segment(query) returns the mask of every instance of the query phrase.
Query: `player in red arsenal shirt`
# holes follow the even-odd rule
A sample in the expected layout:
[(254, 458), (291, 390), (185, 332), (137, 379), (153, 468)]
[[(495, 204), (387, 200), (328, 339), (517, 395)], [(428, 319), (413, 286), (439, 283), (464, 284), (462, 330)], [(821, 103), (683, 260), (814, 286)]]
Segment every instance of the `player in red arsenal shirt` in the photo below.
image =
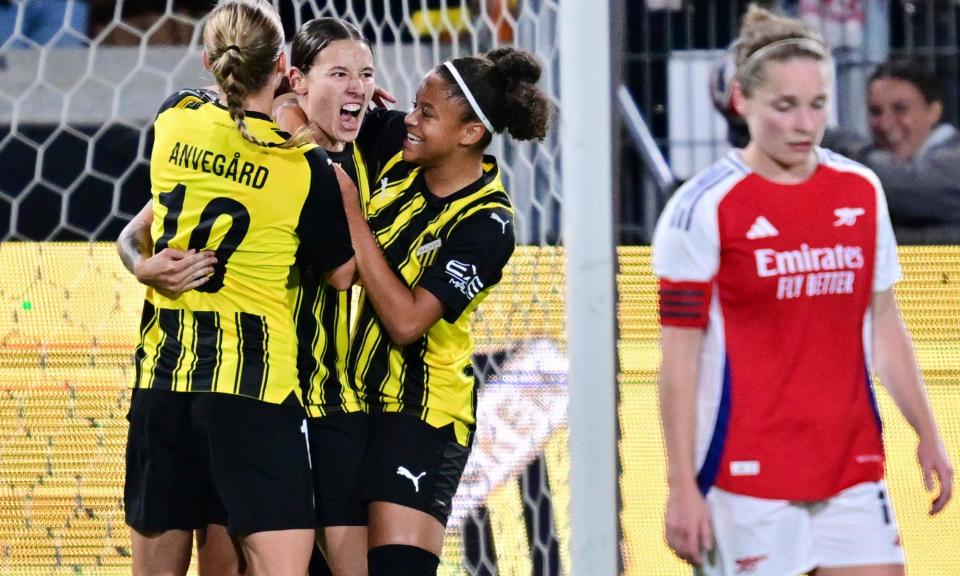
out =
[(668, 459), (667, 542), (678, 555), (708, 575), (794, 575), (816, 570), (817, 576), (904, 575), (904, 559), (883, 476), (884, 456), (879, 417), (870, 381), (871, 370), (876, 372), (919, 437), (918, 456), (928, 489), (941, 485), (930, 512), (939, 512), (951, 497), (952, 470), (929, 406), (908, 333), (902, 321), (892, 287), (901, 276), (895, 242), (880, 182), (870, 169), (818, 146), (826, 124), (833, 62), (821, 37), (806, 25), (752, 6), (744, 19), (738, 46), (733, 105), (746, 120), (753, 139), (687, 182), (668, 203), (654, 236), (654, 270), (659, 278), (663, 360), (660, 375), (660, 406)]

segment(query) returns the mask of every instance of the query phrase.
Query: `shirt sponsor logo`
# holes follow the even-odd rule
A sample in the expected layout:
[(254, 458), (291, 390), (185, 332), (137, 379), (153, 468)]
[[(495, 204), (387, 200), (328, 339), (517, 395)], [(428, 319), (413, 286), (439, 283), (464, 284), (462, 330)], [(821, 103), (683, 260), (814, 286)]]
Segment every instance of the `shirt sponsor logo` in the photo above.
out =
[(477, 275), (477, 271), (474, 265), (465, 263), (455, 260), (451, 260), (446, 264), (445, 271), (450, 278), (449, 283), (454, 286), (469, 299), (472, 299), (483, 289), (484, 285)]
[(760, 461), (753, 461), (734, 461), (730, 463), (730, 473), (734, 476), (755, 476), (760, 474)]
[(779, 232), (775, 226), (767, 219), (763, 216), (758, 216), (747, 233), (745, 238), (752, 240), (778, 236)]
[(435, 250), (441, 247), (442, 241), (438, 238), (421, 246), (417, 249), (415, 253), (417, 257), (419, 257), (425, 254)]
[(758, 276), (764, 278), (782, 275), (813, 272), (860, 269), (865, 265), (862, 248), (858, 246), (846, 246), (839, 244), (832, 247), (820, 247), (812, 248), (804, 242), (797, 250), (779, 251), (767, 248), (758, 249), (754, 251)]
[(842, 207), (834, 210), (834, 214), (837, 219), (833, 224), (834, 227), (847, 226), (854, 226), (858, 217), (865, 214), (865, 210), (861, 207)]
[(873, 463), (879, 463), (883, 462), (883, 456), (880, 454), (863, 454), (855, 456), (855, 461), (860, 464)]
[(827, 295), (853, 294), (856, 278), (854, 270), (864, 268), (865, 262), (862, 248), (858, 246), (846, 246), (839, 244), (832, 247), (811, 247), (804, 243), (796, 250), (779, 251), (767, 248), (754, 250), (757, 273), (760, 278), (778, 277), (777, 296), (778, 300)]

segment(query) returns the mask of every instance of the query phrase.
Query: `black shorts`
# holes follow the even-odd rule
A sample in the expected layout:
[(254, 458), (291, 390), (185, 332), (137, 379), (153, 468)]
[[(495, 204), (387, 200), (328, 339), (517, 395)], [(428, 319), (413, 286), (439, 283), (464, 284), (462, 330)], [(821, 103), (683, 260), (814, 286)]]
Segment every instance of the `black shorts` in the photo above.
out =
[(432, 515), (445, 525), (452, 509), (452, 502), (468, 459), (470, 448), (457, 443), (453, 423), (438, 429), (412, 415), (400, 413), (376, 413), (370, 415), (369, 441), (363, 469), (361, 496), (365, 502), (384, 501), (409, 507)]
[(317, 522), (319, 527), (348, 526), (367, 526), (367, 504), (360, 499), (359, 491), (361, 470), (368, 437), (368, 415), (362, 412), (352, 413), (337, 413), (308, 419), (309, 434), (314, 484)]
[(313, 529), (315, 525), (311, 476), (306, 438), (305, 414), (302, 407), (276, 405), (240, 396), (218, 393), (189, 393), (147, 389), (134, 391), (128, 418), (130, 424), (126, 454), (126, 477), (124, 496), (126, 523), (141, 533), (152, 533), (173, 529), (192, 530), (214, 523), (225, 525), (232, 535), (245, 535), (263, 531), (293, 529)]

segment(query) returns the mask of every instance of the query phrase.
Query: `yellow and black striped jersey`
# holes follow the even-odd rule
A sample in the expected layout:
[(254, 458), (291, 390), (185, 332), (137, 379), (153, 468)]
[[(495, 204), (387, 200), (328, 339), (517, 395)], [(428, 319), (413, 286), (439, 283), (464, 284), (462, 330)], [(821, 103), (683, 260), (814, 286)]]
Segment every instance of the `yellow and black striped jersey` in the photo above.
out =
[(437, 428), (453, 423), (458, 441), (467, 446), (474, 431), (477, 383), (471, 359), (474, 348), (469, 325), (472, 312), (501, 279), (502, 271), (514, 250), (513, 208), (503, 186), (495, 158), (484, 156), (482, 177), (449, 197), (435, 197), (428, 189), (419, 167), (402, 161), (398, 155), (384, 164), (380, 187), (374, 192), (367, 207), (367, 220), (391, 267), (409, 288), (419, 286), (431, 292), (443, 304), (443, 316), (417, 341), (405, 346), (393, 344), (370, 303), (361, 292), (357, 324), (351, 341), (350, 369), (362, 388), (371, 411), (412, 413)]
[[(214, 250), (218, 260), (213, 274), (205, 285), (171, 300), (148, 288), (141, 326), (141, 341), (136, 352), (135, 387), (191, 392), (210, 391), (243, 395), (273, 403), (301, 403), (297, 382), (297, 347), (293, 311), (300, 282), (298, 260), (323, 273), (346, 263), (353, 254), (336, 177), (326, 153), (312, 145), (289, 150), (258, 146), (243, 139), (227, 112), (209, 91), (185, 90), (168, 99), (156, 117), (151, 158), (151, 184), (155, 219), (151, 230), (155, 253), (165, 248)], [(281, 142), (284, 136), (266, 115), (247, 111), (246, 120), (250, 133), (267, 142)]]
[[(307, 268), (302, 271), (302, 287), (297, 297), (296, 312), (297, 332), (299, 345), (298, 366), (301, 390), (309, 417), (321, 417), (327, 414), (366, 411), (366, 404), (354, 380), (347, 372), (347, 360), (351, 314), (351, 292), (337, 290), (324, 282), (322, 276)], [(340, 165), (357, 185), (362, 203), (366, 205), (371, 195), (369, 172), (378, 168), (366, 164), (365, 157), (378, 158), (382, 156), (381, 148), (389, 144), (382, 135), (395, 133), (397, 126), (402, 128), (404, 113), (378, 108), (367, 111), (356, 143), (348, 143), (342, 151), (327, 151), (331, 160)]]
[[(302, 270), (301, 288), (298, 294), (295, 310), (299, 348), (298, 355), (298, 373), (303, 400), (309, 417), (320, 417), (333, 413), (349, 413), (365, 411), (366, 405), (352, 378), (348, 377), (346, 364), (349, 341), (351, 292), (338, 290), (325, 282), (322, 275), (316, 273), (308, 266)], [(359, 148), (350, 143), (341, 152), (327, 151), (330, 159), (339, 164), (357, 185), (361, 196), (369, 197), (369, 182), (365, 165)]]

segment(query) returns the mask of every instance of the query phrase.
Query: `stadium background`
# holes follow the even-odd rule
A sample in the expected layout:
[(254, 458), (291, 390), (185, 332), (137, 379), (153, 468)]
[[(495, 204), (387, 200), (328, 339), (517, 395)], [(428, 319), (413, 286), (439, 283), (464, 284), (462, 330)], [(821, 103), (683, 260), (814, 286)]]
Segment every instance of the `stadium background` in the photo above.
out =
[[(109, 242), (147, 197), (146, 131), (158, 102), (176, 87), (210, 83), (199, 70), (196, 48), (181, 44), (197, 37), (195, 3), (159, 2), (155, 20), (134, 20), (123, 3), (113, 4), (100, 31), (82, 31), (72, 24), (44, 43), (26, 39), (24, 29), (0, 45), (0, 383), (0, 574), (128, 574), (129, 538), (123, 520), (121, 494), (129, 378), (142, 291), (121, 267)], [(477, 449), (458, 498), (443, 562), (444, 574), (563, 574), (569, 566), (563, 255), (560, 216), (563, 194), (559, 179), (560, 144), (555, 134), (536, 147), (495, 142), (518, 206), (518, 227), (523, 243), (500, 287), (477, 316), (478, 363), (484, 384)], [(622, 554), (625, 574), (687, 574), (665, 547), (661, 534), (665, 489), (655, 384), (658, 357), (654, 283), (649, 272), (649, 250), (641, 245), (669, 186), (651, 176), (650, 155), (624, 130), (620, 155), (618, 314)], [(615, 1), (621, 19), (623, 78), (658, 146), (674, 167), (701, 162), (723, 151), (723, 134), (707, 98), (704, 66), (729, 40), (746, 2)], [(376, 42), (378, 79), (406, 102), (423, 72), (444, 57), (511, 42), (536, 52), (546, 64), (543, 84), (563, 114), (558, 78), (557, 2), (546, 0), (445, 2), (376, 2), (329, 1), (278, 3), (289, 29), (312, 15), (336, 13), (357, 19)], [(953, 462), (960, 461), (960, 248), (910, 247), (901, 249), (907, 279), (897, 288)], [(929, 520), (915, 459), (913, 434), (881, 391), (891, 489), (913, 575), (960, 574), (960, 508), (954, 502), (944, 515)], [(865, 2), (868, 17), (884, 16), (888, 52), (905, 51), (928, 58), (948, 83), (948, 119), (957, 116), (957, 8), (954, 2)], [(840, 87), (838, 121), (858, 126), (856, 86), (876, 55), (874, 46), (838, 47)], [(694, 109), (692, 125), (709, 126), (708, 132), (682, 133), (670, 119), (679, 61), (685, 86), (703, 90), (706, 107)]]

